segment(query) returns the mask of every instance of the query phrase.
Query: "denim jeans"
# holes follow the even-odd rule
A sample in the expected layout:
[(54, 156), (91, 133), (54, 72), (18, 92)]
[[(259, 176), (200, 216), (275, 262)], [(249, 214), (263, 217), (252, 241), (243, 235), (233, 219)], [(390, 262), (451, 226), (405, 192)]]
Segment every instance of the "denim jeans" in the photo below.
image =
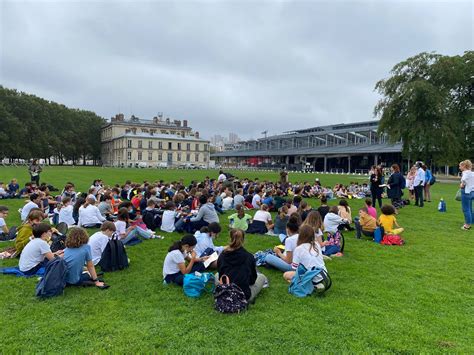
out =
[(360, 239), (362, 236), (362, 234), (373, 238), (374, 236), (374, 232), (367, 231), (362, 229), (361, 224), (360, 226), (360, 221), (358, 217), (355, 217), (354, 219), (354, 223), (356, 231), (356, 238)]
[(415, 206), (423, 207), (424, 206), (424, 202), (423, 195), (424, 188), (421, 184), (421, 186), (416, 186), (414, 187), (415, 197)]
[(124, 239), (122, 239), (123, 244), (125, 245), (133, 239), (138, 239), (138, 237), (141, 237), (145, 239), (150, 239), (152, 235), (152, 233), (145, 230), (139, 227), (137, 227), (131, 231)]
[(464, 213), (465, 224), (469, 225), (474, 224), (474, 214), (472, 206), (472, 202), (474, 199), (474, 191), (471, 191), (469, 194), (465, 193), (465, 189), (461, 189), (461, 200), (463, 215)]
[(268, 254), (265, 259), (265, 263), (270, 266), (271, 266), (283, 272), (289, 271), (293, 270), (291, 266), (291, 264), (289, 264), (280, 258), (275, 255), (269, 254)]

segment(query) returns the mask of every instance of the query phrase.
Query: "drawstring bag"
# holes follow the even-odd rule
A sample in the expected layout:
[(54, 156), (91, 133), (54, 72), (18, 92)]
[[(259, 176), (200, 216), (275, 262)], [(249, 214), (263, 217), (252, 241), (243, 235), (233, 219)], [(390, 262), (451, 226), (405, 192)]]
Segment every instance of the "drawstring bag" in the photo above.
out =
[(210, 293), (214, 292), (215, 284), (215, 276), (211, 273), (204, 273), (194, 272), (196, 273), (184, 274), (183, 289), (185, 295), (192, 298), (197, 298), (201, 296), (203, 292)]

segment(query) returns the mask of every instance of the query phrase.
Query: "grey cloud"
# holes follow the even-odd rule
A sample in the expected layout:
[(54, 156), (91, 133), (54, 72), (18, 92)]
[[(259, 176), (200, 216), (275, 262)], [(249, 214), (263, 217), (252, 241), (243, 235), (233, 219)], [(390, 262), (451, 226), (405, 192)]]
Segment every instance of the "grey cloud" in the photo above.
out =
[(378, 98), (373, 89), (376, 81), (389, 75), (389, 71), (394, 64), (421, 51), (435, 51), (445, 54), (459, 54), (473, 47), (473, 6), (471, 1), (449, 2), (365, 1), (201, 2), (111, 2), (25, 2), (1, 1), (0, 5), (1, 25), (0, 83), (75, 107), (93, 110), (107, 119), (119, 111), (149, 118), (161, 111), (172, 117), (189, 120), (192, 127), (206, 136), (233, 131), (244, 137), (258, 137), (264, 129), (274, 134), (293, 129), (338, 122), (347, 122), (372, 119), (373, 108)]

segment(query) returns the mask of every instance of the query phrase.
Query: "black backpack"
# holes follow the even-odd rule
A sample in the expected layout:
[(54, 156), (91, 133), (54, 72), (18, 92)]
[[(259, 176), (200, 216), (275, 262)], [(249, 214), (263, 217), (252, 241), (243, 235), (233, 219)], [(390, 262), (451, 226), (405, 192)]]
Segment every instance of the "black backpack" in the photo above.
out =
[(246, 310), (248, 306), (248, 302), (242, 289), (237, 285), (233, 283), (230, 283), (229, 277), (226, 275), (222, 275), (219, 281), (219, 285), (217, 285), (214, 292), (214, 296), (215, 308), (218, 312), (225, 313), (239, 313)]
[(109, 272), (113, 271), (122, 270), (128, 267), (129, 265), (127, 254), (124, 246), (122, 242), (114, 235), (109, 241), (101, 256), (101, 259), (98, 264), (103, 272)]
[(63, 258), (57, 257), (47, 263), (45, 270), (45, 274), (38, 283), (36, 287), (36, 296), (40, 298), (48, 298), (61, 295), (63, 294), (66, 283), (66, 279), (67, 267), (66, 263)]

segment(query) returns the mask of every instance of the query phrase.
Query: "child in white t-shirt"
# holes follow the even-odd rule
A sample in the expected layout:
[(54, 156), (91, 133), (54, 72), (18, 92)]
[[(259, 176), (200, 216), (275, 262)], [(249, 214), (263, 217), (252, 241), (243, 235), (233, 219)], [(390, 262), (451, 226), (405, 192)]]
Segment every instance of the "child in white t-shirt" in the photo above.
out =
[[(207, 259), (207, 257), (199, 258), (194, 250), (197, 243), (196, 238), (192, 235), (185, 235), (182, 239), (176, 242), (168, 249), (168, 253), (165, 258), (163, 268), (163, 273), (164, 283), (167, 284), (174, 283), (182, 287), (185, 275), (191, 272), (195, 263), (201, 262)], [(185, 259), (189, 261), (188, 265), (186, 265)]]
[(10, 209), (6, 206), (0, 206), (0, 240), (8, 240), (10, 239), (9, 234), (10, 231), (6, 224), (5, 219), (8, 215)]
[(222, 204), (222, 210), (224, 210), (224, 211), (232, 209), (234, 200), (232, 196), (232, 192), (227, 190), (226, 195), (223, 199)]
[[(307, 270), (311, 270), (314, 267), (327, 271), (324, 263), (323, 256), (320, 245), (316, 242), (314, 229), (308, 225), (302, 225), (299, 230), (297, 245), (293, 252), (292, 268), (296, 270), (301, 263)], [(296, 271), (286, 271), (283, 276), (290, 283)], [(313, 280), (313, 282), (317, 282), (321, 280), (321, 276), (317, 275)]]
[(116, 228), (114, 223), (110, 221), (105, 221), (102, 225), (100, 231), (96, 232), (90, 238), (89, 236), (88, 245), (90, 246), (91, 250), (92, 261), (95, 266), (101, 261), (102, 254), (106, 247), (110, 239), (115, 232)]
[(62, 205), (59, 210), (58, 223), (62, 223), (63, 222), (70, 226), (74, 225), (75, 221), (73, 217), (73, 209), (72, 200), (70, 197), (66, 197), (62, 199)]
[(45, 223), (41, 223), (33, 226), (33, 238), (25, 247), (20, 255), (19, 266), (20, 271), (27, 275), (34, 275), (41, 267), (45, 266), (47, 261), (54, 259), (55, 255), (62, 255), (64, 250), (57, 251), (56, 253), (52, 253), (48, 242), (51, 238), (52, 232), (51, 226)]
[(165, 206), (165, 210), (163, 213), (162, 217), (162, 221), (160, 229), (163, 231), (168, 232), (173, 232), (175, 231), (175, 227), (176, 219), (179, 215), (180, 214), (176, 211), (176, 207), (173, 201), (168, 201)]

